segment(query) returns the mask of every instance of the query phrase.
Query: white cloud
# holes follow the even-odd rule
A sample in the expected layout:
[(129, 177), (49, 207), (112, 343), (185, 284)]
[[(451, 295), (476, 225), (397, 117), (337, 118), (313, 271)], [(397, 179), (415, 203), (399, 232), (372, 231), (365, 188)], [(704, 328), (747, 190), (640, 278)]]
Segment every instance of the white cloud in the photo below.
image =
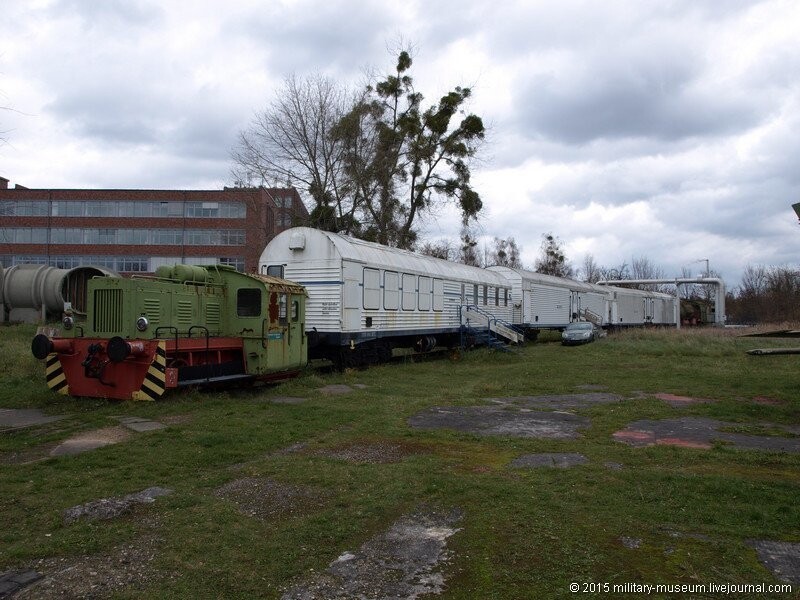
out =
[[(229, 151), (237, 133), (270, 98), (286, 75), (320, 72), (351, 82), (362, 81), (363, 67), (392, 68), (391, 50), (400, 37), (416, 46), (414, 81), (430, 103), (456, 84), (474, 88), (472, 108), (491, 128), (481, 164), (475, 166), (474, 181), (487, 209), (480, 231), (485, 238), (514, 236), (523, 247), (523, 258), (532, 265), (544, 232), (558, 234), (576, 265), (589, 252), (601, 263), (616, 265), (646, 255), (671, 275), (704, 257), (734, 285), (746, 263), (797, 264), (800, 234), (789, 205), (800, 200), (800, 83), (800, 4), (789, 0), (739, 1), (685, 0), (649, 4), (629, 0), (608, 4), (584, 0), (495, 2), (442, 0), (434, 9), (418, 0), (406, 3), (292, 0), (264, 3), (257, 0), (159, 2), (140, 0), (89, 3), (76, 0), (8, 0), (0, 27), (0, 107), (0, 128), (9, 142), (0, 146), (0, 175), (32, 187), (119, 187), (218, 188), (229, 181)], [(424, 235), (458, 237), (459, 220), (455, 211), (444, 207), (423, 228)]]

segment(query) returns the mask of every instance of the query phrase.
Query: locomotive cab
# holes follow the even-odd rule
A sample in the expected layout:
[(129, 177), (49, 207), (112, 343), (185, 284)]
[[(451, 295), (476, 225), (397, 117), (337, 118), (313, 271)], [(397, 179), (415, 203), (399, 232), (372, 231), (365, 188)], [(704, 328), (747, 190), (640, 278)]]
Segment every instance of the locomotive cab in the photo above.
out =
[(92, 279), (88, 287), (89, 300), (86, 323), (78, 325), (64, 317), (65, 333), (56, 336), (39, 333), (32, 343), (33, 356), (47, 361), (47, 385), (62, 394), (105, 398), (151, 400), (160, 397), (166, 389), (188, 385), (206, 385), (237, 381), (274, 381), (296, 376), (307, 362), (307, 344), (303, 333), (305, 314), (305, 289), (301, 286), (278, 278), (240, 273), (231, 267), (178, 265), (158, 268), (155, 277)]

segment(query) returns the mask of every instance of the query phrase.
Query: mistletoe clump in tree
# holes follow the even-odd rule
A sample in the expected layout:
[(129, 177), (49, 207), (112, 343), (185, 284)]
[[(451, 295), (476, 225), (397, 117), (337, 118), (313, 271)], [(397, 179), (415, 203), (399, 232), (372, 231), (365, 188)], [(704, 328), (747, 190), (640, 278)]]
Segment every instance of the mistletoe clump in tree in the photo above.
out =
[(347, 149), (344, 156), (344, 165), (358, 204), (361, 208), (362, 237), (395, 247), (412, 248), (416, 240), (415, 223), (434, 207), (437, 201), (452, 201), (458, 203), (464, 224), (477, 216), (482, 207), (480, 196), (471, 186), (469, 163), (484, 137), (485, 129), (481, 118), (473, 114), (463, 115), (464, 106), (471, 94), (471, 89), (458, 87), (442, 97), (436, 105), (422, 110), (423, 95), (415, 91), (409, 71), (413, 61), (407, 51), (399, 54), (395, 73), (367, 88), (352, 110), (342, 119), (336, 133)]

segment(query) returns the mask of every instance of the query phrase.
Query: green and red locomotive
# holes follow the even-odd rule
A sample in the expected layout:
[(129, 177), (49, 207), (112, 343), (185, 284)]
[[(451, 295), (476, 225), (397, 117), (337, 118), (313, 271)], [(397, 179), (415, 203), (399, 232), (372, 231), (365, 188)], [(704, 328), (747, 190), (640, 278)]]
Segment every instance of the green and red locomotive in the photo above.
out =
[(46, 360), (46, 377), (49, 388), (66, 395), (127, 400), (155, 400), (168, 389), (188, 385), (204, 385), (252, 381), (276, 381), (296, 376), (307, 363), (307, 343), (305, 335), (305, 289), (298, 284), (274, 277), (241, 273), (225, 265), (205, 266), (177, 265), (173, 267), (159, 267), (154, 277), (115, 278), (94, 278), (88, 282), (88, 304), (86, 321), (78, 324), (68, 310), (64, 314), (61, 331), (40, 332), (31, 343), (35, 358)]

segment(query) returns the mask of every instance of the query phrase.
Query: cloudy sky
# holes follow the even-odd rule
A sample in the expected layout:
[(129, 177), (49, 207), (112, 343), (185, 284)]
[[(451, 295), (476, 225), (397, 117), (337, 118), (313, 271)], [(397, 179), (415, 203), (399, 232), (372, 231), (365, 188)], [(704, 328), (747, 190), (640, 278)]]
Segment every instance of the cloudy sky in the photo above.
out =
[[(795, 0), (530, 1), (462, 0), (388, 2), (384, 0), (227, 0), (3, 0), (0, 43), (0, 175), (27, 187), (217, 189), (231, 183), (229, 154), (237, 134), (270, 99), (286, 75), (321, 73), (355, 83), (362, 81), (365, 66), (387, 71), (394, 63), (388, 51), (400, 38), (415, 46), (414, 84), (431, 102), (456, 84), (474, 88), (472, 107), (492, 129), (473, 180), (487, 207), (481, 223), (484, 236), (513, 236), (522, 245), (524, 262), (534, 264), (543, 232), (557, 234), (576, 268), (588, 252), (602, 265), (615, 266), (644, 255), (673, 277), (684, 267), (699, 275), (705, 268), (704, 258), (734, 286), (746, 264), (795, 265), (800, 261), (800, 228), (789, 205), (800, 200), (800, 3)], [(444, 210), (424, 227), (427, 237), (457, 236), (458, 218)]]

